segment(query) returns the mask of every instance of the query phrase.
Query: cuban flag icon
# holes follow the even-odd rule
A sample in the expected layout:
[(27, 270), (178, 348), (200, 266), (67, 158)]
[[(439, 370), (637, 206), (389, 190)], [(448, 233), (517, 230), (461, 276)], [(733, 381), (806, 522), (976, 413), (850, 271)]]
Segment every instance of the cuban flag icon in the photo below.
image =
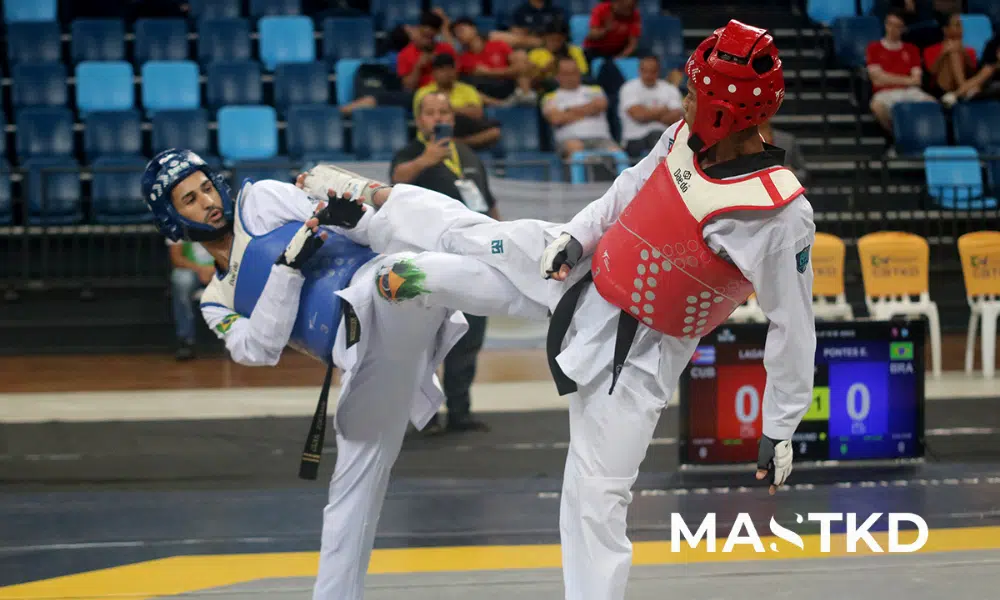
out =
[(714, 346), (698, 346), (694, 353), (691, 361), (693, 365), (715, 365), (716, 355)]

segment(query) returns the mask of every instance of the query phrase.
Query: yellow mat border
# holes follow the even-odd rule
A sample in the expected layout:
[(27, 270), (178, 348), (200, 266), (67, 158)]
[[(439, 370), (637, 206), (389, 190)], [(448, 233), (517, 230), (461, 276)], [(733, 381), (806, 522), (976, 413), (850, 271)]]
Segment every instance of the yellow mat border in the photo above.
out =
[[(318, 552), (297, 553), (274, 553), (177, 556), (21, 584), (0, 588), (0, 600), (50, 600), (112, 598), (119, 600), (143, 600), (192, 592), (270, 578), (315, 577)], [(392, 574), (519, 569), (559, 568), (561, 564), (559, 544), (541, 545), (479, 546), (390, 549), (374, 550), (369, 569), (370, 574)], [(720, 535), (716, 553), (707, 552), (703, 541), (696, 550), (683, 543), (679, 552), (672, 552), (670, 541), (634, 543), (634, 565), (653, 565), (760, 560), (803, 559), (876, 554), (862, 542), (855, 553), (847, 552), (845, 534), (830, 535), (831, 552), (821, 552), (819, 535), (802, 536), (805, 548), (801, 550), (778, 538), (761, 537), (765, 549), (776, 543), (778, 551), (758, 553), (749, 545), (737, 545), (732, 553), (720, 552), (725, 541)], [(1000, 526), (930, 530), (926, 544), (918, 553), (985, 550), (1000, 550), (1000, 530)], [(884, 550), (888, 548), (888, 533), (878, 532), (871, 535)], [(905, 544), (916, 540), (916, 531), (903, 531), (898, 542)]]

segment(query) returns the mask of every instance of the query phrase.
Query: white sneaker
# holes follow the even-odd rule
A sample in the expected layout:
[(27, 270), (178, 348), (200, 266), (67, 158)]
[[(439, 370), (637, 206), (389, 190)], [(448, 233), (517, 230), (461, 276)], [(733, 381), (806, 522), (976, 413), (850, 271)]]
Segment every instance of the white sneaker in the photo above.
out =
[(942, 96), (941, 100), (944, 105), (949, 108), (953, 106), (958, 100), (957, 95), (953, 92), (948, 92)]
[(331, 164), (319, 164), (308, 171), (302, 187), (311, 198), (329, 203), (328, 190), (332, 188), (338, 196), (342, 196), (349, 192), (352, 199), (356, 201), (360, 196), (365, 203), (373, 206), (373, 195), (380, 189), (390, 187), (386, 184), (363, 176)]

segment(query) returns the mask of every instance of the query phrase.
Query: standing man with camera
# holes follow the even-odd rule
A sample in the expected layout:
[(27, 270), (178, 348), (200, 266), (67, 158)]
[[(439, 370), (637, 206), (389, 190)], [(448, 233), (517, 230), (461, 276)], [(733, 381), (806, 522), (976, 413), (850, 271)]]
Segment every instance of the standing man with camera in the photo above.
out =
[[(438, 192), (460, 201), (472, 210), (498, 219), (495, 200), (489, 188), (485, 166), (472, 148), (454, 138), (455, 115), (447, 95), (436, 90), (422, 96), (415, 107), (416, 138), (394, 156), (391, 166), (391, 183), (409, 184)], [(466, 314), (470, 329), (448, 354), (444, 362), (443, 388), (447, 399), (448, 418), (446, 427), (447, 431), (488, 431), (487, 425), (472, 418), (470, 390), (475, 377), (478, 355), (484, 344), (487, 324), (486, 316)], [(424, 430), (433, 431), (440, 426), (434, 418)], [(503, 252), (501, 248), (494, 248), (493, 252)]]

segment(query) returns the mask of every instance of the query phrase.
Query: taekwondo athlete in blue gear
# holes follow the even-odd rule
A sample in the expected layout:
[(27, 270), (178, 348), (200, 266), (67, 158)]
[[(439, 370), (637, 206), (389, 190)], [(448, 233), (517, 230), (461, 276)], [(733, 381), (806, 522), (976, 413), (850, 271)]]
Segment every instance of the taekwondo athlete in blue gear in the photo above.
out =
[[(202, 296), (201, 315), (224, 343), (232, 359), (243, 365), (274, 366), (289, 345), (329, 365), (342, 369), (339, 399), (333, 415), (338, 453), (324, 511), (319, 566), (313, 600), (362, 600), (364, 583), (391, 468), (398, 455), (409, 421), (421, 429), (445, 400), (434, 372), (468, 327), (460, 312), (438, 303), (391, 301), (387, 294), (434, 295), (425, 289), (434, 280), (423, 275), (424, 267), (409, 254), (380, 255), (351, 240), (351, 232), (328, 226), (314, 232), (303, 224), (316, 214), (317, 203), (295, 185), (271, 180), (244, 182), (235, 199), (221, 176), (209, 169), (201, 158), (189, 151), (172, 149), (160, 153), (147, 165), (142, 184), (144, 195), (160, 232), (171, 240), (198, 241), (215, 259), (216, 274)], [(314, 420), (302, 465), (315, 467), (322, 450), (321, 435), (326, 416), (321, 402)], [(457, 258), (445, 256), (446, 265)]]

